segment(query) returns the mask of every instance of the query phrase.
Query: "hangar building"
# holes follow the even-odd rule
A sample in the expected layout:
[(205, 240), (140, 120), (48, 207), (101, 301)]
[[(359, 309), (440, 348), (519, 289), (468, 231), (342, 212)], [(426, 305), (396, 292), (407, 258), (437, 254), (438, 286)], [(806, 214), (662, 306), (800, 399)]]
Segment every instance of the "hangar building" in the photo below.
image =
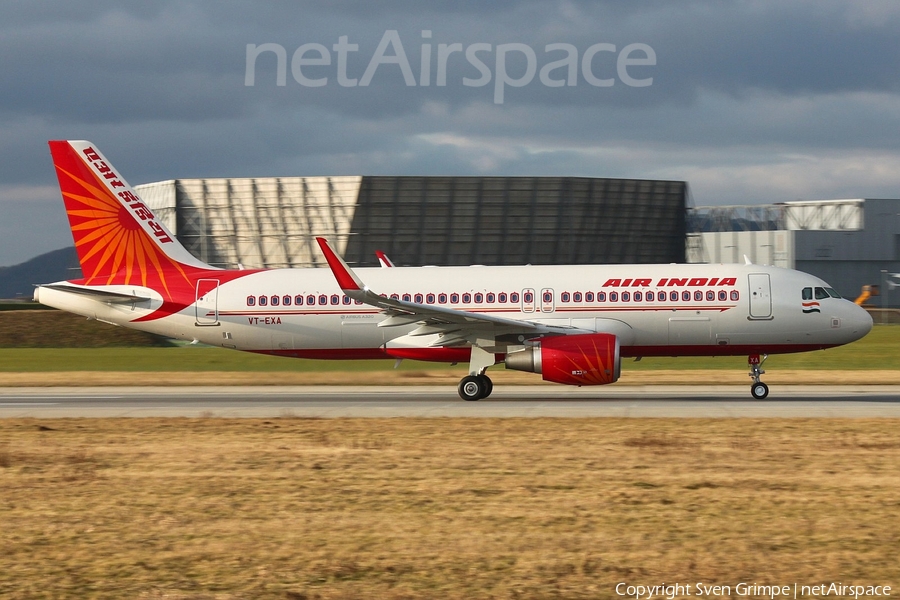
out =
[(397, 265), (664, 263), (685, 262), (685, 218), (689, 194), (686, 182), (568, 177), (449, 177), (347, 176), (263, 178), (181, 179), (135, 186), (139, 194), (191, 253), (207, 263), (223, 267), (301, 267), (325, 265), (313, 236), (328, 236), (351, 265), (377, 266), (376, 250), (384, 251)]
[(845, 200), (805, 201), (765, 205), (696, 207), (688, 210), (687, 262), (742, 263), (744, 254), (756, 263), (792, 268), (821, 277), (845, 297), (853, 299), (860, 295), (862, 285), (881, 285), (882, 297), (871, 299), (875, 306), (900, 306), (900, 289), (891, 289), (891, 282), (900, 283), (900, 276), (891, 276), (900, 272), (900, 199), (850, 199)]

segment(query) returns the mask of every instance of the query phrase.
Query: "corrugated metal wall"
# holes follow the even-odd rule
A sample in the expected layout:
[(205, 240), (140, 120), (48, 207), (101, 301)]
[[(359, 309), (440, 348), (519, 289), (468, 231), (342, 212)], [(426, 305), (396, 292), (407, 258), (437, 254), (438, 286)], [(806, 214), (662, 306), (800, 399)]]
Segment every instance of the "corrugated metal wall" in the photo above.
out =
[(583, 178), (531, 177), (364, 177), (347, 250), (347, 257), (358, 264), (375, 265), (374, 250), (384, 250), (397, 265), (409, 265), (649, 263), (685, 262), (685, 218), (687, 187), (684, 182)]

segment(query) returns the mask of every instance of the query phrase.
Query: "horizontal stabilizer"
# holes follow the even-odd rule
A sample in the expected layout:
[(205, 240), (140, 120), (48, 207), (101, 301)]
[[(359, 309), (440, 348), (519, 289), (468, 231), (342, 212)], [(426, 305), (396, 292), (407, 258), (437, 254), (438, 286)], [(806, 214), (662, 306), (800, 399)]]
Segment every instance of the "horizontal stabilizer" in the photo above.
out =
[(90, 297), (103, 302), (127, 304), (151, 300), (151, 298), (116, 292), (101, 290), (95, 288), (56, 284), (40, 285), (36, 291), (36, 296), (39, 296), (39, 290), (43, 288)]

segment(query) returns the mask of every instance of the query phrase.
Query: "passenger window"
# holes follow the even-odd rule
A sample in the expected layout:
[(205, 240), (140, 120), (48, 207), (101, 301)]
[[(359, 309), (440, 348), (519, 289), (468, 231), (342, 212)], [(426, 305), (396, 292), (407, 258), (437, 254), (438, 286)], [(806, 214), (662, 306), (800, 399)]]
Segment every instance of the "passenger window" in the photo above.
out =
[(610, 292), (609, 297), (610, 302), (617, 302), (618, 300), (618, 293), (616, 292)]
[(621, 298), (623, 302), (627, 302), (630, 301), (630, 293), (626, 291), (627, 292), (622, 292), (621, 297)]
[(282, 300), (282, 304), (286, 306), (290, 306), (292, 304), (292, 300), (291, 296), (287, 295), (285, 295)]
[(683, 291), (682, 294), (682, 300), (685, 301), (690, 301), (691, 297), (691, 295), (689, 291)]
[(474, 296), (474, 300), (476, 304), (480, 304), (483, 303), (483, 294), (481, 293), (476, 293)]
[(548, 303), (552, 302), (553, 298), (551, 292), (544, 292), (543, 295), (543, 302)]
[(494, 293), (489, 293), (486, 295), (486, 299), (487, 303), (494, 303), (496, 298)]
[(302, 306), (304, 303), (304, 297), (301, 295), (297, 295), (294, 300), (294, 304), (298, 306)]
[(259, 306), (266, 306), (268, 302), (267, 301), (267, 297), (265, 296), (260, 296), (259, 299)]
[(419, 293), (415, 294), (414, 299), (415, 303), (419, 304), (423, 304), (424, 298), (423, 294)]
[(255, 296), (248, 296), (246, 300), (247, 307), (248, 306), (255, 306), (256, 302), (256, 300)]
[[(472, 298), (470, 293), (464, 293), (462, 297), (463, 304), (467, 304), (471, 303)], [(526, 301), (528, 301), (527, 298)]]
[(825, 299), (829, 297), (829, 296), (825, 289), (821, 287), (816, 287), (815, 290), (815, 299), (819, 300), (820, 299)]
[(506, 293), (499, 293), (498, 296), (498, 302), (501, 303), (506, 303), (508, 299), (508, 297)]
[(582, 293), (580, 292), (574, 292), (573, 295), (573, 301), (576, 302), (582, 302)]
[(510, 294), (510, 302), (514, 303), (518, 303), (519, 301), (519, 294), (516, 292), (514, 292)]
[(435, 294), (429, 292), (426, 296), (426, 303), (429, 304), (434, 304), (435, 302)]
[(406, 293), (402, 295), (402, 300), (406, 302), (411, 302), (412, 298), (410, 294), (408, 293)]
[(280, 302), (279, 301), (279, 297), (275, 295), (274, 294), (271, 298), (271, 305), (274, 306), (278, 306)]
[(331, 298), (331, 304), (334, 305), (338, 305), (340, 301), (340, 299), (338, 295), (332, 295)]
[(597, 298), (598, 302), (605, 302), (607, 298), (605, 292), (598, 292), (597, 294)]
[(653, 291), (650, 291), (646, 292), (646, 300), (649, 302), (653, 302), (655, 299), (655, 295)]
[(715, 294), (716, 293), (711, 290), (710, 290), (706, 292), (706, 300), (709, 301), (714, 301), (716, 296)]
[(594, 300), (594, 293), (592, 292), (586, 292), (585, 295), (585, 301), (588, 302), (593, 302)]
[(451, 304), (458, 304), (460, 299), (460, 297), (458, 293), (452, 293), (450, 296), (450, 300)]
[(802, 289), (802, 300), (812, 300), (813, 296), (813, 292), (812, 287), (807, 287)]
[(728, 296), (727, 297), (727, 292), (721, 289), (718, 293), (718, 300), (721, 301), (726, 301)]
[(570, 300), (570, 296), (569, 292), (562, 292), (561, 297), (561, 302), (569, 302)]
[(399, 295), (395, 293), (394, 293), (390, 295), (390, 298), (395, 300), (399, 300)]
[(739, 299), (739, 292), (735, 290), (731, 290), (730, 297), (732, 301), (738, 301)]
[(438, 297), (438, 302), (441, 304), (446, 304), (448, 298), (446, 293), (440, 293)]
[(694, 292), (694, 301), (698, 301), (698, 302), (703, 300), (703, 292), (702, 292), (698, 290)]
[(315, 305), (315, 296), (311, 295), (308, 295), (306, 299), (307, 305), (311, 305), (309, 306)]
[(677, 291), (671, 291), (669, 295), (670, 300), (674, 302), (678, 301), (679, 296)]
[(321, 305), (327, 305), (327, 296), (321, 294), (318, 298), (318, 304)]
[(634, 300), (635, 302), (639, 302), (643, 299), (643, 295), (642, 292), (637, 291), (633, 293)]
[(343, 297), (342, 295), (342, 304), (345, 305), (350, 305), (352, 300), (351, 299), (349, 296), (344, 295)]

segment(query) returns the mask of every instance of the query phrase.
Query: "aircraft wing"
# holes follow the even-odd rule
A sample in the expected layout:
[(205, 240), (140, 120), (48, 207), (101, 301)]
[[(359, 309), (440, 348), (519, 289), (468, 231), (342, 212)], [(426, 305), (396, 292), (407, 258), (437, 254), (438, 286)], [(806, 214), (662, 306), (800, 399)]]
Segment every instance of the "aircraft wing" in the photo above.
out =
[(332, 248), (324, 238), (316, 237), (317, 241), (342, 291), (349, 297), (380, 309), (390, 316), (378, 325), (386, 327), (416, 324), (422, 325), (408, 335), (421, 335), (442, 334), (439, 339), (440, 346), (465, 343), (468, 339), (483, 336), (496, 338), (502, 335), (520, 334), (528, 338), (538, 337), (543, 335), (573, 333), (576, 328), (548, 325), (531, 321), (517, 320), (454, 309), (441, 306), (412, 303), (380, 295), (368, 288), (356, 274)]

